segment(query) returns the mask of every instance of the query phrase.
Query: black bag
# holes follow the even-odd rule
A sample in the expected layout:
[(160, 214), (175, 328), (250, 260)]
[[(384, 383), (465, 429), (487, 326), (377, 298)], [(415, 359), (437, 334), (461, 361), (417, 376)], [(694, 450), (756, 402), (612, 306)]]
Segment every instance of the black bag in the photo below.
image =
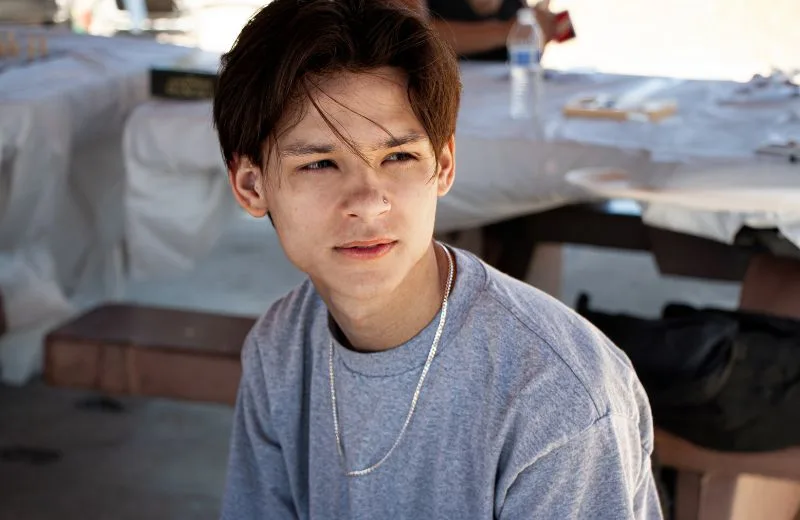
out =
[(769, 451), (800, 445), (800, 321), (759, 314), (715, 309), (696, 309), (686, 305), (672, 304), (665, 307), (661, 319), (644, 319), (624, 314), (611, 314), (589, 310), (588, 296), (580, 295), (577, 311), (601, 330), (629, 356), (649, 397), (656, 425), (700, 446), (723, 451)]

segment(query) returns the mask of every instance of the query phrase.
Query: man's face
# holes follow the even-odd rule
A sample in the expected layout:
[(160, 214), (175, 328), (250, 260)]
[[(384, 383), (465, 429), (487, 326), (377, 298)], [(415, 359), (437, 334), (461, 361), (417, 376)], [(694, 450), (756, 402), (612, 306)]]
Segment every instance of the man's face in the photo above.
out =
[(397, 70), (386, 68), (364, 73), (343, 73), (322, 81), (312, 95), (329, 122), (355, 146), (361, 157), (333, 132), (317, 109), (308, 103), (298, 124), (281, 133), (271, 154), (264, 183), (256, 182), (249, 194), (254, 166), (240, 163), (231, 173), (237, 200), (254, 215), (263, 216), (268, 210), (286, 255), (298, 268), (308, 274), (321, 291), (348, 297), (366, 298), (395, 289), (418, 264), (431, 244), (437, 199), (449, 191), (454, 175), (454, 139), (439, 154), (439, 164), (424, 129), (413, 113), (408, 97), (405, 76)]

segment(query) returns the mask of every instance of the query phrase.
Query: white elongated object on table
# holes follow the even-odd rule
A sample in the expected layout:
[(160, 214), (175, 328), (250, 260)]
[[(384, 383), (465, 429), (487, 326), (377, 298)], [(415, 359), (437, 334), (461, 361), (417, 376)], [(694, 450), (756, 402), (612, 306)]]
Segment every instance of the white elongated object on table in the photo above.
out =
[(131, 33), (136, 34), (141, 33), (145, 27), (145, 22), (148, 16), (148, 12), (145, 0), (123, 0), (124, 6), (130, 17), (131, 27)]
[(687, 167), (679, 168), (665, 176), (638, 177), (624, 170), (611, 168), (592, 168), (570, 171), (566, 178), (570, 183), (580, 186), (597, 195), (609, 198), (628, 198), (649, 203), (661, 203), (699, 210), (726, 212), (743, 212), (800, 213), (800, 170), (797, 166), (778, 164), (731, 165), (694, 169)]

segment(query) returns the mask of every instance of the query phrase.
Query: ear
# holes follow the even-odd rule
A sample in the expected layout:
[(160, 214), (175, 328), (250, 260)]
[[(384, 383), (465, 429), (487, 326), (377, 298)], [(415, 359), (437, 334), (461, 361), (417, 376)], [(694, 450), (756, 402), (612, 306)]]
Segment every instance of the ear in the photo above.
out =
[(256, 166), (247, 158), (243, 158), (237, 155), (231, 162), (228, 169), (228, 174), (233, 193), (237, 201), (251, 216), (259, 218), (263, 217), (268, 214), (269, 209), (267, 202), (262, 169)]
[(449, 192), (454, 181), (455, 175), (455, 137), (454, 135), (449, 138), (439, 155), (439, 171), (437, 175), (437, 188), (438, 196), (443, 196)]

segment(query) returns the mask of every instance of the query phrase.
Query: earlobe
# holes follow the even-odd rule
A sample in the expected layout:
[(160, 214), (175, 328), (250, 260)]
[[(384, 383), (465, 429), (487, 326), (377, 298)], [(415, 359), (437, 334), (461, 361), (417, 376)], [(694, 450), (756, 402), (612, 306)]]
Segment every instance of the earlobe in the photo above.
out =
[(443, 196), (448, 193), (452, 186), (455, 176), (455, 136), (451, 136), (443, 148), (439, 156), (438, 189), (438, 196)]
[(268, 214), (268, 207), (263, 180), (263, 173), (261, 169), (253, 164), (249, 159), (236, 156), (229, 165), (228, 170), (229, 179), (235, 199), (251, 216), (259, 218), (263, 217)]

